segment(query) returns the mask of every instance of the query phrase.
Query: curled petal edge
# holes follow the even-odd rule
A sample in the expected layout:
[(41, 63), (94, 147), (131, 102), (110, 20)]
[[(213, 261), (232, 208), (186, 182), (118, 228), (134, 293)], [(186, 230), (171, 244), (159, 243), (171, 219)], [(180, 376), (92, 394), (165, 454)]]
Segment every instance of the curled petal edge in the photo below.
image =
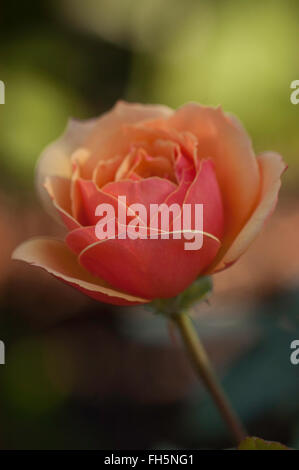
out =
[(142, 304), (149, 302), (149, 300), (127, 294), (110, 286), (107, 282), (100, 279), (92, 275), (78, 263), (77, 258), (62, 241), (53, 239), (43, 238), (39, 238), (26, 241), (16, 248), (12, 255), (12, 259), (23, 261), (35, 266), (42, 268), (54, 276), (75, 287), (91, 297), (101, 301), (115, 304), (124, 305)]

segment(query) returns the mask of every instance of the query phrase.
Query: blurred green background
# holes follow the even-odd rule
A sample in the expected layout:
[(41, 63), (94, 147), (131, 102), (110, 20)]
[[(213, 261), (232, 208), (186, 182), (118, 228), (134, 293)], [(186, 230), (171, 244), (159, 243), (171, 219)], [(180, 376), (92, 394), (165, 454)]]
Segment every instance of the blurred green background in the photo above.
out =
[(299, 447), (299, 366), (290, 365), (290, 341), (299, 338), (299, 262), (298, 242), (299, 222), (299, 107), (290, 103), (290, 83), (299, 77), (298, 43), (299, 5), (296, 0), (280, 0), (241, 2), (234, 0), (91, 0), (29, 1), (4, 0), (1, 5), (0, 28), (0, 78), (6, 85), (5, 104), (0, 106), (0, 338), (6, 344), (6, 366), (0, 365), (0, 449), (224, 448), (231, 445), (225, 429), (202, 388), (196, 383), (178, 342), (171, 342), (166, 322), (139, 309), (117, 309), (91, 301), (46, 275), (19, 263), (10, 263), (11, 250), (21, 241), (33, 235), (59, 234), (58, 229), (44, 213), (36, 199), (33, 176), (35, 163), (42, 148), (62, 133), (68, 117), (87, 118), (108, 110), (118, 98), (147, 103), (155, 102), (177, 107), (189, 100), (211, 105), (221, 104), (225, 110), (238, 115), (251, 135), (256, 152), (272, 149), (282, 154), (288, 165), (278, 210), (251, 250), (231, 269), (215, 277), (215, 293), (211, 307), (195, 308), (196, 322), (235, 406), (252, 434)]

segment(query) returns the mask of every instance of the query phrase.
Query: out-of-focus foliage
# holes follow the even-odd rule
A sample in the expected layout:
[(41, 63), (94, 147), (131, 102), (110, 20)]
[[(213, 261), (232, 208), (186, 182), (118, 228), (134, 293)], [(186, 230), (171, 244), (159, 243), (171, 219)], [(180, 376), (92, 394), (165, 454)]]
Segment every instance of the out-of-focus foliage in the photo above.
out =
[(160, 101), (176, 107), (187, 101), (198, 101), (205, 104), (220, 105), (227, 111), (231, 111), (241, 119), (251, 134), (257, 151), (274, 149), (285, 155), (292, 167), (286, 178), (293, 187), (297, 184), (299, 176), (299, 143), (298, 130), (299, 108), (290, 103), (290, 82), (299, 77), (299, 65), (297, 57), (299, 2), (289, 1), (278, 1), (262, 2), (255, 0), (247, 3), (234, 1), (216, 2), (198, 2), (188, 9), (176, 25), (175, 34), (170, 34), (159, 46), (154, 53), (136, 55), (132, 75), (132, 80), (129, 90), (129, 96), (133, 98), (145, 96), (147, 101)]
[(81, 29), (91, 32), (123, 46), (134, 50), (157, 51), (161, 42), (168, 39), (170, 32), (175, 33), (178, 25), (189, 10), (194, 10), (196, 0), (139, 0), (137, 3), (136, 0), (86, 0), (84, 10), (80, 0), (63, 0), (58, 2), (59, 6), (58, 11), (72, 24)]
[(15, 67), (10, 72), (5, 74), (5, 82), (9, 84), (6, 94), (7, 105), (5, 111), (0, 118), (1, 153), (4, 157), (3, 164), (13, 175), (19, 178), (26, 177), (32, 179), (32, 169), (40, 152), (47, 143), (57, 138), (61, 133), (69, 116), (68, 110), (77, 108), (79, 116), (81, 111), (78, 100), (69, 89), (33, 70), (23, 70), (19, 67)]
[(260, 438), (254, 437), (248, 437), (243, 441), (242, 441), (238, 447), (238, 450), (290, 450), (285, 446), (281, 443), (275, 442), (266, 441)]
[[(117, 96), (112, 93), (107, 102), (107, 92), (118, 77), (127, 89), (126, 97), (135, 101), (161, 102), (175, 107), (192, 100), (215, 105), (221, 104), (225, 110), (237, 114), (251, 133), (256, 150), (274, 149), (284, 155), (293, 169), (286, 174), (286, 181), (295, 189), (299, 176), (298, 107), (290, 103), (290, 83), (299, 77), (297, 54), (299, 4), (294, 0), (271, 0), (267, 2), (254, 1), (244, 3), (233, 0), (204, 2), (193, 0), (144, 0), (137, 2), (133, 0), (87, 0), (84, 5), (78, 0), (50, 1), (46, 8), (42, 2), (34, 13), (30, 10), (31, 21), (23, 24), (17, 34), (6, 35), (4, 29), (0, 46), (1, 79), (8, 81), (6, 114), (1, 113), (0, 137), (2, 142), (3, 164), (15, 173), (29, 175), (38, 154), (44, 145), (60, 134), (69, 114), (85, 118), (93, 109), (97, 111), (112, 103)], [(130, 80), (126, 81), (127, 68), (120, 57), (113, 58), (116, 47), (104, 46), (101, 37), (132, 53)], [(87, 88), (97, 90), (97, 107), (90, 104)], [(38, 26), (34, 31), (30, 26), (35, 21)], [(11, 5), (11, 15), (16, 13)]]
[[(39, 416), (48, 413), (54, 412), (68, 394), (69, 376), (67, 363), (64, 364), (65, 368), (63, 377), (59, 377), (57, 370), (53, 372), (52, 364), (58, 361), (58, 357), (53, 357), (53, 355), (58, 356), (61, 351), (57, 347), (54, 351), (47, 348), (47, 343), (38, 340), (26, 339), (15, 344), (11, 349), (9, 353), (9, 366), (2, 382), (3, 392), (3, 396), (9, 409), (13, 412), (18, 412), (22, 414)], [(61, 354), (59, 358), (60, 361), (65, 361), (65, 356)], [(26, 366), (30, 363), (30, 367)]]
[[(8, 189), (33, 185), (33, 172), (36, 161), (43, 148), (62, 133), (70, 116), (81, 119), (100, 113), (113, 104), (116, 98), (115, 93), (121, 94), (128, 68), (127, 59), (128, 53), (108, 44), (97, 38), (83, 37), (65, 25), (60, 25), (55, 9), (50, 2), (27, 2), (27, 8), (14, 1), (6, 1), (0, 20), (1, 27), (0, 36), (0, 79), (6, 84), (5, 97), (5, 104), (0, 107), (0, 180)], [(9, 174), (9, 181), (4, 175)]]

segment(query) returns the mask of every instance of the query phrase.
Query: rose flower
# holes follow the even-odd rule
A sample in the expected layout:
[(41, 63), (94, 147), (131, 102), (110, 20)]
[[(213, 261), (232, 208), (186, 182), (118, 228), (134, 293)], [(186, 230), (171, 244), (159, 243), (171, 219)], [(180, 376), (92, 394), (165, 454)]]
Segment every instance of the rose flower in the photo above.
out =
[[(132, 104), (120, 102), (109, 112), (98, 118), (84, 122), (70, 121), (63, 136), (42, 152), (37, 168), (37, 186), (42, 199), (53, 215), (60, 216), (68, 232), (65, 241), (43, 238), (26, 241), (14, 251), (13, 257), (43, 268), (53, 275), (95, 299), (109, 303), (121, 305), (145, 303), (157, 298), (173, 297), (188, 287), (198, 276), (215, 272), (230, 266), (245, 251), (275, 207), (280, 186), (280, 177), (286, 165), (278, 154), (268, 152), (255, 156), (249, 137), (238, 121), (218, 108), (205, 107), (194, 103), (185, 105), (176, 111), (164, 106)], [(172, 237), (165, 239), (107, 237), (101, 240), (97, 238), (95, 228), (99, 220), (95, 210), (99, 204), (110, 204), (114, 207), (119, 196), (126, 196), (127, 205), (141, 203), (147, 208), (151, 204), (203, 204), (203, 245), (199, 250), (184, 250), (185, 239)]]

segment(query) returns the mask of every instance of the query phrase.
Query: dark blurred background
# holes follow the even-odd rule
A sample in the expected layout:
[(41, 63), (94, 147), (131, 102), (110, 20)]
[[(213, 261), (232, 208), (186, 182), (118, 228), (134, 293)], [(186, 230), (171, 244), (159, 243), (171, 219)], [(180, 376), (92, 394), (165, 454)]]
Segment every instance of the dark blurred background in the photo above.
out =
[(299, 447), (299, 367), (290, 363), (290, 342), (299, 338), (299, 258), (298, 243), (299, 221), (299, 107), (290, 103), (290, 82), (299, 78), (298, 44), (299, 4), (294, 0), (284, 0), (240, 2), (236, 0), (88, 0), (30, 1), (2, 0), (0, 22), (0, 79), (6, 83), (6, 104), (0, 106), (0, 338), (6, 345), (6, 365), (0, 365), (0, 449), (140, 449), (223, 448), (231, 446), (228, 434), (208, 397), (193, 375), (180, 345), (164, 319), (152, 315), (142, 308), (116, 308), (92, 301), (40, 271), (10, 260), (11, 252), (19, 242), (36, 235), (59, 235), (59, 229), (41, 209), (34, 190), (34, 166), (42, 148), (62, 133), (68, 117), (87, 118), (108, 110), (119, 97), (131, 101), (163, 103), (175, 107), (193, 99), (205, 104), (219, 105), (239, 116), (252, 136), (256, 152), (272, 149), (281, 153), (289, 165), (277, 211), (246, 255), (233, 268), (215, 276), (215, 293), (209, 305), (193, 307), (196, 324), (235, 407), (245, 422), (251, 434)]

